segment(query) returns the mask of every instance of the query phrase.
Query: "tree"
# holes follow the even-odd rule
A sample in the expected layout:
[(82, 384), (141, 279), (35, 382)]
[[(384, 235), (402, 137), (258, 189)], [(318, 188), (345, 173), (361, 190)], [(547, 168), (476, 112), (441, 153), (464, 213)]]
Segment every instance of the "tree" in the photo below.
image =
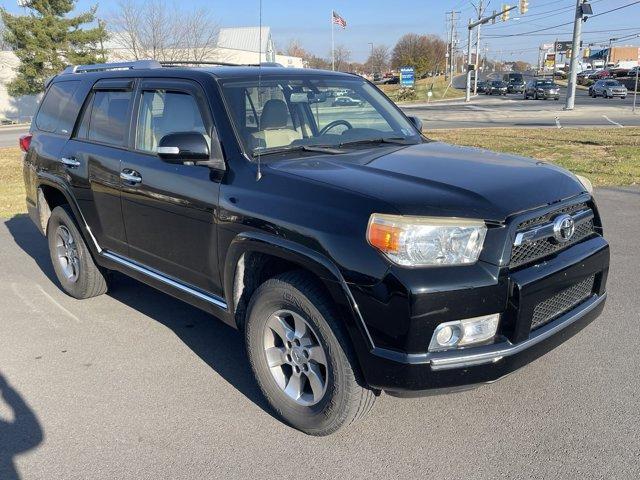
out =
[(208, 10), (199, 7), (189, 10), (180, 9), (175, 5), (169, 8), (164, 0), (124, 0), (119, 3), (119, 9), (111, 13), (109, 19), (112, 41), (118, 50), (114, 55), (124, 59), (153, 59), (161, 61), (204, 61), (212, 56), (217, 43), (219, 28)]
[(513, 71), (518, 72), (524, 72), (529, 70), (532, 68), (530, 64), (526, 62), (522, 61), (513, 61), (512, 64)]
[(401, 37), (396, 44), (392, 53), (392, 67), (397, 68), (404, 66), (413, 66), (418, 77), (428, 72), (434, 72), (439, 71), (443, 68), (447, 47), (445, 42), (437, 36), (429, 35), (419, 35), (412, 32)]
[(95, 21), (96, 6), (75, 16), (69, 15), (75, 7), (75, 0), (34, 0), (26, 4), (30, 15), (11, 15), (5, 8), (0, 8), (0, 15), (6, 29), (3, 37), (20, 61), (16, 78), (8, 84), (7, 89), (10, 96), (19, 96), (27, 94), (36, 94), (42, 92), (47, 78), (58, 73), (68, 64), (78, 64), (95, 63), (104, 56), (99, 43), (108, 37), (102, 24), (92, 28), (81, 28)]
[(386, 71), (389, 66), (389, 59), (390, 55), (389, 51), (389, 47), (382, 45), (376, 45), (373, 49), (365, 63), (364, 67), (367, 71), (376, 73)]
[(289, 42), (284, 54), (289, 56), (300, 57), (306, 59), (311, 56), (302, 46), (298, 39), (294, 39)]
[(339, 71), (349, 71), (349, 61), (351, 56), (351, 52), (346, 46), (342, 45), (336, 45), (333, 52), (334, 57), (335, 69)]

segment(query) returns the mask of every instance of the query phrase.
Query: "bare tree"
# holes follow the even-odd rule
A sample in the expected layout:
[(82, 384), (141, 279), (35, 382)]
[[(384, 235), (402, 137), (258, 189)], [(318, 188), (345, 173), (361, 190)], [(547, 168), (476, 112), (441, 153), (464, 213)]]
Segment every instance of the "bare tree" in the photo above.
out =
[(299, 40), (293, 38), (289, 43), (284, 53), (289, 56), (300, 57), (304, 59), (308, 58), (310, 55), (302, 46)]
[(211, 58), (216, 46), (219, 27), (208, 10), (203, 8), (181, 9), (175, 4), (169, 5), (163, 0), (121, 0), (118, 9), (108, 17), (112, 42), (118, 51), (112, 55), (122, 59), (155, 59), (161, 61), (201, 61)]
[(389, 66), (389, 59), (390, 55), (388, 46), (383, 45), (376, 45), (373, 49), (365, 63), (365, 67), (368, 71), (375, 72), (379, 72), (386, 71)]
[(349, 66), (349, 61), (351, 56), (351, 52), (346, 46), (342, 45), (336, 45), (333, 52), (334, 56), (335, 65), (335, 69), (341, 71), (347, 71)]

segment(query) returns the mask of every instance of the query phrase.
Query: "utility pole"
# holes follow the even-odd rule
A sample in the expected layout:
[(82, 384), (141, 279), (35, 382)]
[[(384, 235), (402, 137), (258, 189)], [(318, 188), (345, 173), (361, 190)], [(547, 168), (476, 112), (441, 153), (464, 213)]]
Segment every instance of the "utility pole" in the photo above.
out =
[(373, 62), (374, 60), (373, 56), (374, 48), (374, 43), (372, 42), (368, 42), (368, 45), (370, 45), (371, 49), (370, 59), (371, 63), (371, 67), (370, 65), (371, 71), (371, 75), (373, 78), (374, 74), (374, 66)]
[[(479, 76), (478, 68), (480, 64), (479, 56), (480, 54), (480, 38), (481, 24), (479, 24), (477, 28), (476, 34), (476, 56), (475, 60), (476, 66), (476, 70), (474, 78), (473, 92), (475, 96), (477, 92), (478, 74)], [(484, 1), (480, 0), (478, 7), (478, 20), (481, 20), (483, 11), (483, 2)]]
[(450, 16), (450, 28), (448, 34), (449, 45), (448, 52), (448, 73), (449, 71), (450, 83), (452, 80), (455, 72), (454, 49), (455, 37), (456, 15), (461, 12), (451, 10), (453, 11), (446, 12), (446, 16)]
[(584, 0), (576, 0), (576, 6), (571, 53), (570, 72), (568, 81), (566, 103), (564, 109), (567, 110), (574, 110), (577, 76), (577, 66), (579, 57), (581, 50), (581, 35), (583, 19), (583, 15), (592, 14), (591, 6)]
[[(471, 55), (472, 48), (471, 41), (473, 29), (479, 25), (487, 23), (496, 17), (505, 15), (508, 12), (516, 8), (516, 6), (508, 6), (503, 10), (484, 18), (480, 18), (474, 22), (469, 21), (468, 27), (467, 50), (466, 82), (466, 90), (465, 101), (469, 103), (471, 94), (471, 63), (472, 53)], [(477, 71), (476, 76), (477, 78)]]
[(618, 38), (610, 38), (609, 40), (609, 44), (607, 52), (607, 58), (605, 66), (605, 69), (611, 61), (611, 57), (612, 43), (613, 42), (618, 40)]

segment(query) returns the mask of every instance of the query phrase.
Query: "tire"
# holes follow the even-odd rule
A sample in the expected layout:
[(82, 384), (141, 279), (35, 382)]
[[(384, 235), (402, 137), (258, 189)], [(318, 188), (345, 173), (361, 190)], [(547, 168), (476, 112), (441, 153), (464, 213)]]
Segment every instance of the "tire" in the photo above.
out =
[(96, 265), (86, 244), (73, 219), (73, 214), (67, 205), (54, 208), (48, 221), (47, 228), (47, 237), (50, 255), (55, 273), (62, 289), (69, 295), (77, 299), (86, 299), (106, 293), (108, 288), (106, 276), (106, 272)]
[(534, 100), (538, 100), (538, 95), (536, 91), (534, 94)]
[[(280, 275), (263, 283), (252, 296), (247, 311), (245, 339), (249, 360), (256, 379), (266, 399), (277, 414), (285, 423), (310, 435), (323, 436), (331, 434), (361, 418), (370, 411), (376, 398), (374, 392), (364, 386), (350, 341), (328, 298), (316, 284), (314, 278), (304, 272), (293, 271)], [(272, 367), (268, 363), (266, 350), (272, 351)], [(311, 350), (304, 349), (304, 345), (311, 345), (316, 354), (308, 354)], [(297, 324), (304, 325), (305, 335), (301, 335)], [(283, 338), (294, 339), (286, 343)]]

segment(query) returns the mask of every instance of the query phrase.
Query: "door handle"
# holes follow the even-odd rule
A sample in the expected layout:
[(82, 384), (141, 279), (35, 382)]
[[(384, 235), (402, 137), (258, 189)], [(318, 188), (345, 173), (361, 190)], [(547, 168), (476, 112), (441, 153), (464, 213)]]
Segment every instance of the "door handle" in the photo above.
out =
[(68, 167), (72, 168), (76, 168), (80, 165), (80, 161), (79, 161), (73, 157), (62, 157), (60, 160), (62, 164)]
[(139, 173), (133, 170), (127, 169), (123, 169), (120, 174), (120, 178), (126, 181), (134, 184), (138, 184), (142, 182), (142, 179)]

